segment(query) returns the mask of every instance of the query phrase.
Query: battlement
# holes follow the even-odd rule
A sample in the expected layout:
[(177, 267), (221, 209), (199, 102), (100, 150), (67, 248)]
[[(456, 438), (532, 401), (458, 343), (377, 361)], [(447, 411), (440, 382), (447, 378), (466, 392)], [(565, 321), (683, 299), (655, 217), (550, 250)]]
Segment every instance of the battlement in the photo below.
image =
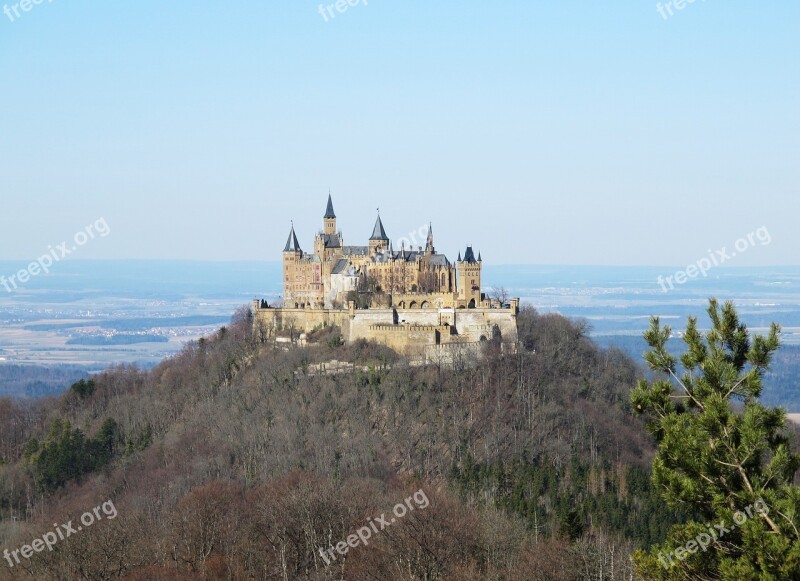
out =
[(375, 324), (368, 327), (371, 331), (394, 332), (433, 332), (437, 331), (442, 332), (446, 332), (450, 330), (449, 325), (424, 325), (402, 324)]

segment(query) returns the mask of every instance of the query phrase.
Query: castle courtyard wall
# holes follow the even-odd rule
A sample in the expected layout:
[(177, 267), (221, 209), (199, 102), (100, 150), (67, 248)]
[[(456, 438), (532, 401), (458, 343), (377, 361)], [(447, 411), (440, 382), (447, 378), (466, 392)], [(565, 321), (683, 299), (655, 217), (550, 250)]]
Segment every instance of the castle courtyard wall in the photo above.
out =
[(404, 354), (419, 353), (427, 346), (446, 343), (452, 341), (475, 342), (492, 339), (495, 329), (499, 330), (503, 342), (514, 342), (518, 341), (516, 305), (505, 309), (482, 308), (468, 309), (353, 309), (303, 309), (261, 308), (256, 300), (254, 313), (257, 328), (268, 333), (293, 329), (296, 333), (308, 332), (316, 328), (334, 325), (339, 326), (346, 341), (353, 342), (359, 339), (372, 340), (391, 347)]

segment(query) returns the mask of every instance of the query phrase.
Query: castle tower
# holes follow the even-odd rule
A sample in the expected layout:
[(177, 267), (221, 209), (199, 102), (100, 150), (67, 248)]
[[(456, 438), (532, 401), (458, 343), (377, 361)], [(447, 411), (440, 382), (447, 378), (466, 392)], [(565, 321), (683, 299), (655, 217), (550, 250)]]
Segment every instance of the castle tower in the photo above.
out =
[(372, 235), (369, 240), (369, 251), (371, 256), (373, 256), (388, 249), (389, 239), (386, 234), (379, 213), (373, 230)]
[(326, 235), (332, 235), (336, 234), (336, 216), (333, 208), (332, 199), (329, 191), (329, 193), (326, 212), (324, 216), (324, 228), (323, 230)]
[(426, 244), (425, 251), (427, 254), (431, 254), (435, 253), (432, 230), (432, 223), (429, 223), (429, 227)]
[(291, 230), (283, 252), (283, 270), (284, 292), (284, 307), (289, 308), (294, 307), (294, 284), (297, 276), (298, 264), (302, 257), (302, 252), (292, 224)]
[(459, 251), (459, 259), (456, 263), (458, 284), (458, 300), (463, 302), (467, 307), (472, 308), (480, 305), (481, 301), (481, 275), (482, 259), (476, 259), (471, 245), (467, 247), (463, 260)]

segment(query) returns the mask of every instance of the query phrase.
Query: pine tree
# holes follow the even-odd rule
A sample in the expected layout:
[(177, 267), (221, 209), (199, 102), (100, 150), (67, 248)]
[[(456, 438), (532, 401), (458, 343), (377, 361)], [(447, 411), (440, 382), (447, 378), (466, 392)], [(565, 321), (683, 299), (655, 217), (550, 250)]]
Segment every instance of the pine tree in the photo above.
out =
[(652, 481), (670, 508), (690, 516), (692, 521), (672, 528), (664, 545), (634, 555), (638, 571), (645, 579), (800, 579), (800, 488), (791, 484), (800, 464), (800, 456), (791, 452), (785, 429), (785, 411), (764, 407), (759, 401), (763, 376), (779, 343), (779, 327), (773, 323), (767, 336), (751, 336), (730, 301), (721, 306), (712, 298), (708, 310), (712, 328), (705, 335), (698, 330), (696, 318), (689, 318), (684, 338), (687, 350), (679, 362), (666, 348), (672, 330), (654, 317), (644, 336), (650, 347), (644, 358), (655, 374), (653, 381), (641, 380), (630, 396), (634, 409), (648, 417), (648, 425), (659, 446), (653, 465)]

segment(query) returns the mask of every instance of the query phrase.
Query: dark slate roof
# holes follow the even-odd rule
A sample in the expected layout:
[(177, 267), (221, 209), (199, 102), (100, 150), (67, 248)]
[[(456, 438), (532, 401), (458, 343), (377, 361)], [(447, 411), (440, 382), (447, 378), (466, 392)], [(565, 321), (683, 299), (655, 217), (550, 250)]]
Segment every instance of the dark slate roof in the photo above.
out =
[(299, 243), (294, 230), (293, 226), (292, 226), (284, 251), (285, 252), (301, 251)]
[(341, 247), (341, 240), (338, 234), (328, 235), (330, 234), (322, 234), (322, 236), (325, 248), (337, 248)]
[(353, 255), (364, 256), (369, 253), (369, 247), (365, 246), (343, 246), (342, 251), (344, 255)]
[(348, 259), (338, 259), (332, 270), (332, 274), (340, 274), (348, 267), (349, 263)]
[(388, 241), (389, 239), (385, 232), (380, 216), (378, 216), (370, 240), (375, 240)]
[(465, 253), (464, 257), (464, 261), (470, 263), (476, 263), (475, 255), (471, 246), (468, 246)]
[(417, 251), (406, 251), (403, 250), (392, 253), (391, 257), (395, 260), (404, 260), (408, 262), (412, 262), (416, 261), (418, 257), (421, 257), (425, 254)]
[(430, 264), (434, 266), (449, 266), (450, 264), (446, 256), (442, 254), (432, 254), (430, 258)]
[(330, 193), (329, 194), (326, 212), (324, 216), (324, 218), (328, 219), (331, 218), (336, 218), (333, 207), (332, 200)]

